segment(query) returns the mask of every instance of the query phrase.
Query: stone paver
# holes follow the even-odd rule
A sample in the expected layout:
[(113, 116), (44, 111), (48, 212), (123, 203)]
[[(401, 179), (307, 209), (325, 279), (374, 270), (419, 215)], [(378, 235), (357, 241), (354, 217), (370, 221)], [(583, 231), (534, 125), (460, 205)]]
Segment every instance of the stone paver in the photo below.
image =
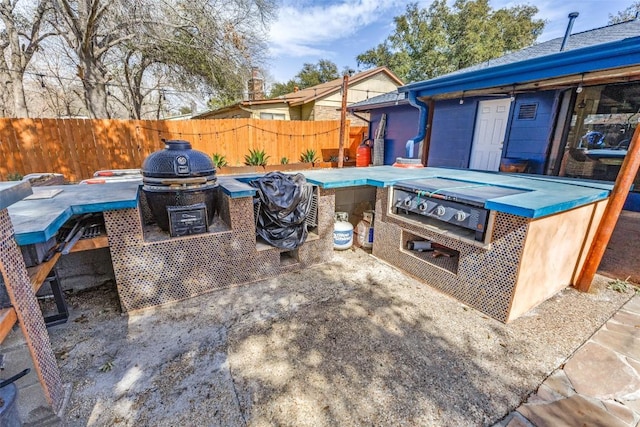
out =
[(628, 324), (619, 323), (615, 321), (607, 323), (607, 330), (623, 333), (635, 338), (640, 338), (640, 326), (636, 326)]
[(640, 360), (640, 340), (624, 333), (601, 329), (593, 336), (592, 340), (597, 343), (634, 359)]
[(633, 424), (636, 420), (633, 410), (615, 401), (603, 401), (604, 404), (608, 412), (612, 414), (627, 424)]
[(576, 393), (571, 383), (566, 374), (563, 370), (558, 370), (551, 375), (545, 380), (544, 384), (558, 394), (565, 397), (569, 397)]
[(640, 399), (636, 399), (638, 400), (622, 400), (621, 402), (627, 407), (633, 410), (638, 416), (640, 419)]
[(640, 361), (630, 358), (629, 359), (627, 356), (626, 361), (631, 367), (635, 369), (635, 370), (638, 374), (640, 377)]
[(628, 311), (634, 312), (640, 314), (640, 298), (636, 297), (635, 297), (624, 306), (623, 308)]
[(618, 418), (596, 403), (580, 395), (575, 395), (568, 398), (545, 404), (536, 404), (530, 405), (526, 404), (517, 409), (518, 411), (536, 426), (571, 426), (580, 427), (587, 426), (628, 427), (628, 425)]
[(640, 427), (640, 295), (636, 295), (616, 314), (562, 366), (547, 378), (528, 401), (495, 426), (517, 427), (533, 425), (538, 427), (545, 426), (573, 426)]
[(576, 391), (581, 394), (602, 399), (611, 399), (629, 394), (640, 388), (640, 379), (634, 369), (630, 366), (615, 352), (608, 348), (592, 342), (588, 342), (576, 352), (573, 356), (565, 365), (564, 370)]
[(509, 422), (506, 427), (535, 427), (519, 413), (515, 413), (513, 417)]
[(633, 327), (640, 326), (640, 313), (638, 313), (626, 310), (626, 306), (625, 309), (623, 309), (618, 312), (613, 316), (612, 320), (618, 323), (626, 324)]

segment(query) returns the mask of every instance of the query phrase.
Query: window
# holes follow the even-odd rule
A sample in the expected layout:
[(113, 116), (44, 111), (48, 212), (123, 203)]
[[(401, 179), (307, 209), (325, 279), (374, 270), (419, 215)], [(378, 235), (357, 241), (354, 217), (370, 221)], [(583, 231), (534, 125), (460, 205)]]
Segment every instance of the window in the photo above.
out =
[[(639, 122), (640, 114), (640, 84), (635, 83), (602, 85), (585, 87), (576, 97), (574, 110), (570, 118), (570, 126), (567, 138), (565, 153), (560, 154), (563, 158), (565, 175), (574, 166), (571, 162), (577, 162), (583, 172), (575, 174), (582, 178), (611, 181), (615, 180), (628, 149), (632, 135)], [(640, 172), (634, 181), (635, 187), (633, 191), (638, 192), (640, 183)]]
[(285, 114), (271, 113), (260, 112), (260, 119), (271, 120), (285, 120)]

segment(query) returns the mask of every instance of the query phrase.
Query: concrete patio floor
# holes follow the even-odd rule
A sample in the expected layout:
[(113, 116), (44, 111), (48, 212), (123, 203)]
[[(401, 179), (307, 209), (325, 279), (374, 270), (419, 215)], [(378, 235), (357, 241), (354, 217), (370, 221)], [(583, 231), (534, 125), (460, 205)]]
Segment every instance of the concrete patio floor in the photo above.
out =
[(73, 388), (63, 421), (68, 426), (212, 425), (227, 426), (289, 425), (293, 426), (366, 425), (485, 425), (524, 422), (509, 415), (539, 389), (634, 293), (608, 290), (607, 279), (598, 275), (590, 293), (566, 289), (523, 317), (506, 326), (414, 280), (360, 250), (336, 252), (332, 260), (304, 271), (216, 292), (160, 308), (120, 316), (115, 289), (110, 287), (70, 296), (71, 317), (68, 323), (49, 329), (63, 378)]

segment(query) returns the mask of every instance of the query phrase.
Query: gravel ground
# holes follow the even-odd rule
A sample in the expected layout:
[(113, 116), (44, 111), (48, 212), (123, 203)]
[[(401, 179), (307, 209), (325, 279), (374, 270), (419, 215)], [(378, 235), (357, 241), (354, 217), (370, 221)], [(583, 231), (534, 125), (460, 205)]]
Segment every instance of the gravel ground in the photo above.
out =
[(418, 282), (360, 250), (336, 252), (330, 262), (299, 272), (216, 292), (163, 307), (121, 315), (114, 285), (68, 296), (71, 312), (70, 322), (49, 330), (64, 380), (74, 388), (64, 417), (68, 426), (173, 426), (192, 425), (215, 426), (328, 426), (373, 425), (380, 426), (427, 425), (435, 426), (492, 425), (518, 406), (632, 295), (607, 290), (607, 279), (598, 276), (590, 294), (567, 289), (509, 325), (502, 324)]

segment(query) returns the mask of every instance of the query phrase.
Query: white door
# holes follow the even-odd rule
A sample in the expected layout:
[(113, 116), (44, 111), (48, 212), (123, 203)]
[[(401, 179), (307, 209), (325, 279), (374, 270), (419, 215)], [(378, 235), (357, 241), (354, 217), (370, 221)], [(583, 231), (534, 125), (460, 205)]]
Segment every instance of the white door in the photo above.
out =
[(500, 163), (511, 101), (508, 97), (507, 99), (480, 101), (479, 104), (472, 146), (469, 168), (474, 169), (493, 171), (498, 171)]

